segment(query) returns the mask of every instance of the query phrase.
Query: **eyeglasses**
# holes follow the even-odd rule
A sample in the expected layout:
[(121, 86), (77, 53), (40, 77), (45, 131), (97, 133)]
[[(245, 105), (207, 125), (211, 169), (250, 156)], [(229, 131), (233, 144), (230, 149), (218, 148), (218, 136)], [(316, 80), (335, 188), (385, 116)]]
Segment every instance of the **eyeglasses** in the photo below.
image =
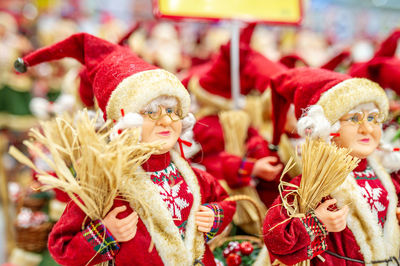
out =
[(385, 120), (385, 116), (382, 113), (378, 112), (372, 112), (367, 114), (363, 112), (358, 112), (351, 115), (351, 116), (345, 119), (341, 120), (342, 121), (346, 121), (350, 122), (354, 124), (361, 124), (366, 118), (366, 122), (376, 124), (381, 124)]
[[(161, 118), (166, 115), (169, 116), (170, 119), (175, 122), (180, 120), (183, 119), (182, 115), (182, 111), (180, 108), (174, 107), (164, 107), (158, 106), (158, 107), (157, 111), (148, 110), (146, 111), (141, 112), (141, 114), (153, 120), (157, 120)], [(163, 108), (165, 113), (163, 115)]]

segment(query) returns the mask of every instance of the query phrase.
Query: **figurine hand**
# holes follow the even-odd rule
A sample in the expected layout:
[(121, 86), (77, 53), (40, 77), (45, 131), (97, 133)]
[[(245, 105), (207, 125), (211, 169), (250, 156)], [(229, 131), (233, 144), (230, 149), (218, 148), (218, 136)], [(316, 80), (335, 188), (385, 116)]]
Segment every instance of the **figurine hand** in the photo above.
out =
[(396, 213), (397, 219), (400, 225), (400, 207), (397, 207), (396, 209)]
[(345, 206), (341, 209), (337, 211), (332, 211), (328, 210), (329, 206), (334, 204), (338, 201), (335, 199), (331, 199), (324, 202), (318, 206), (315, 210), (315, 214), (320, 221), (325, 225), (329, 233), (330, 232), (339, 232), (345, 229), (346, 227), (346, 219), (349, 211), (349, 207)]
[(195, 218), (195, 222), (198, 227), (198, 231), (206, 233), (210, 232), (214, 222), (214, 212), (209, 208), (205, 206), (200, 206), (199, 212), (198, 210), (196, 213)]
[(127, 207), (125, 206), (115, 207), (111, 212), (110, 211), (102, 221), (105, 226), (111, 233), (118, 242), (125, 242), (131, 240), (135, 236), (137, 229), (138, 216), (136, 212), (131, 213), (131, 214), (124, 218), (120, 219), (116, 217), (119, 213), (125, 211)]
[(283, 166), (281, 164), (275, 165), (272, 163), (276, 163), (278, 159), (276, 157), (272, 156), (268, 156), (257, 160), (255, 164), (252, 172), (252, 176), (256, 176), (266, 181), (271, 181), (275, 179), (282, 169)]

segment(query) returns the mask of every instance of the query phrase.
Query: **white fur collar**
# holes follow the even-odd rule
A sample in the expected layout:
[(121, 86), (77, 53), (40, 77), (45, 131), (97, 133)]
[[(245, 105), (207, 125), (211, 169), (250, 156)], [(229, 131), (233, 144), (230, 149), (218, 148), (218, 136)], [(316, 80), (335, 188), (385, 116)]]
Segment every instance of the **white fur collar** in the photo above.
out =
[[(185, 239), (183, 241), (177, 228), (165, 203), (160, 197), (158, 189), (147, 174), (141, 169), (138, 170), (138, 174), (133, 178), (128, 179), (126, 186), (130, 193), (135, 193), (137, 199), (142, 199), (139, 201), (134, 201), (130, 202), (132, 208), (136, 211), (146, 227), (148, 231), (160, 257), (165, 265), (192, 265), (196, 259), (201, 259), (204, 253), (204, 238), (203, 233), (199, 232), (195, 223), (195, 213), (199, 208), (201, 201), (200, 189), (197, 178), (190, 166), (176, 151), (170, 150), (171, 158), (174, 163), (192, 192), (193, 196), (193, 202), (186, 227)], [(150, 210), (150, 214), (141, 207), (142, 204), (147, 204), (146, 209)]]
[(400, 232), (396, 214), (396, 208), (398, 200), (393, 183), (390, 176), (378, 162), (371, 155), (367, 161), (387, 191), (389, 199), (389, 205), (387, 208), (387, 215), (385, 224), (383, 230), (379, 223), (376, 215), (372, 213), (368, 204), (360, 192), (353, 173), (349, 174), (345, 182), (331, 194), (338, 202), (337, 204), (340, 208), (346, 204), (350, 204), (350, 211), (347, 220), (347, 225), (353, 233), (366, 262), (377, 260), (387, 259), (391, 256), (398, 257), (400, 245)]

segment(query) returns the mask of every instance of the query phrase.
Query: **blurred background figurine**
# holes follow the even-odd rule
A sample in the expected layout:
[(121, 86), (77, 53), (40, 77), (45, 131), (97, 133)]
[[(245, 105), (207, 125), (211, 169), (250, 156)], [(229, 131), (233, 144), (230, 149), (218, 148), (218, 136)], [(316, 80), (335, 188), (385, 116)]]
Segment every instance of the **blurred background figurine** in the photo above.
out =
[[(32, 53), (17, 62), (16, 69), (23, 72), (26, 68), (46, 61), (68, 57), (75, 58), (86, 66), (89, 80), (92, 85), (84, 88), (93, 90), (91, 95), (96, 97), (99, 107), (103, 110), (104, 116), (115, 121), (111, 142), (125, 129), (132, 126), (141, 128), (141, 142), (146, 143), (161, 141), (162, 145), (159, 151), (148, 159), (142, 166), (144, 176), (132, 178), (131, 190), (140, 190), (145, 204), (150, 206), (151, 213), (144, 212), (139, 203), (116, 198), (113, 206), (108, 214), (100, 220), (85, 219), (85, 214), (75, 203), (71, 202), (53, 229), (49, 237), (49, 246), (50, 252), (57, 262), (64, 265), (93, 264), (114, 260), (116, 265), (123, 265), (128, 263), (161, 265), (166, 264), (190, 264), (203, 263), (207, 265), (215, 264), (213, 256), (206, 243), (229, 224), (235, 209), (235, 203), (223, 200), (229, 196), (213, 177), (207, 173), (190, 167), (178, 145), (186, 131), (191, 130), (195, 121), (193, 115), (189, 114), (190, 100), (189, 94), (180, 82), (173, 74), (144, 62), (126, 48), (84, 33), (73, 35), (65, 40)], [(78, 249), (80, 256), (75, 256)]]

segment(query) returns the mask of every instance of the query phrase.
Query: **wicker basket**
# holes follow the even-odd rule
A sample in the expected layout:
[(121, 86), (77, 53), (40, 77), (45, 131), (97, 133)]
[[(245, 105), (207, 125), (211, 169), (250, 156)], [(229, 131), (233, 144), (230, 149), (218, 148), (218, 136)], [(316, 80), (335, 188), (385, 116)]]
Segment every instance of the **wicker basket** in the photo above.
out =
[[(257, 229), (259, 232), (256, 236), (246, 235), (227, 236), (230, 232), (223, 232), (215, 237), (208, 245), (213, 253), (217, 248), (224, 246), (225, 243), (232, 241), (239, 241), (237, 242), (249, 241), (257, 251), (257, 258), (254, 264), (266, 266), (267, 265), (271, 265), (269, 259), (268, 253), (263, 242), (262, 233), (261, 229), (262, 225), (261, 223)], [(257, 203), (257, 202), (250, 197), (246, 195), (236, 195), (228, 197), (224, 201), (245, 201), (250, 203), (256, 210), (257, 214), (259, 217), (259, 221), (263, 221), (264, 218), (262, 213), (263, 213), (262, 209)]]
[(38, 198), (26, 196), (23, 199), (22, 203), (22, 207), (25, 207), (30, 209), (34, 212), (36, 211), (40, 211), (44, 206), (47, 202), (47, 199), (45, 198)]
[(52, 228), (53, 224), (50, 222), (45, 222), (37, 226), (25, 228), (15, 225), (16, 233), (16, 245), (20, 248), (28, 251), (35, 252), (41, 252), (47, 248), (47, 242), (48, 236)]

